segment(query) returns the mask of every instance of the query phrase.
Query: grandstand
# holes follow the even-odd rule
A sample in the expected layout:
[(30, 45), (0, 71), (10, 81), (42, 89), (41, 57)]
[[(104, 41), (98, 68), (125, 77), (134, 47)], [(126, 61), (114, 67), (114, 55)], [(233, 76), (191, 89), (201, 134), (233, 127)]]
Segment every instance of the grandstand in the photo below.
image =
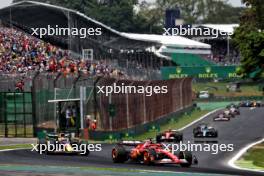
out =
[[(200, 25), (195, 25), (192, 27), (199, 28), (203, 31), (204, 29), (208, 30), (209, 29), (211, 35), (207, 36), (198, 36), (200, 35), (194, 36), (190, 36), (192, 39), (209, 44), (210, 46), (211, 44), (212, 52), (212, 56), (210, 59), (211, 61), (216, 63), (219, 65), (225, 65), (223, 66), (232, 65), (239, 65), (240, 63), (240, 55), (239, 51), (235, 48), (231, 40), (230, 41), (230, 37), (234, 32), (235, 28), (238, 27), (238, 24), (198, 24)], [(217, 37), (212, 35), (217, 33)]]
[[(118, 68), (129, 75), (135, 75), (135, 78), (147, 79), (161, 79), (159, 70), (161, 66), (166, 66), (177, 65), (171, 58), (171, 54), (176, 52), (196, 54), (210, 54), (210, 45), (205, 44), (182, 37), (176, 36), (169, 36), (123, 33), (115, 30), (77, 11), (39, 2), (29, 1), (23, 1), (11, 5), (0, 10), (0, 15), (1, 23), (12, 28), (16, 28), (30, 34), (32, 33), (31, 28), (44, 28), (49, 25), (52, 27), (59, 26), (63, 28), (87, 28), (91, 27), (96, 28), (100, 27), (102, 30), (102, 35), (98, 36), (89, 36), (83, 39), (78, 36), (44, 36), (43, 39), (46, 42), (63, 49), (69, 51), (69, 55), (75, 59), (79, 59), (82, 58), (83, 49), (93, 49), (94, 60), (104, 60), (111, 64), (116, 68)], [(142, 75), (147, 75), (143, 78)]]

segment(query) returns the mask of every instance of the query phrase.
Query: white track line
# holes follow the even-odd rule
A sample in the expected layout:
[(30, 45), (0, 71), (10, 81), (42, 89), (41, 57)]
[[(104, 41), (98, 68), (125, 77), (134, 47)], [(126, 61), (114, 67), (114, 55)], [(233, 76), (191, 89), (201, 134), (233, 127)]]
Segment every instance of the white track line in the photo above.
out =
[(181, 131), (187, 128), (200, 121), (212, 114), (224, 108), (219, 108), (214, 110), (210, 112), (209, 112), (198, 119), (181, 128), (177, 130)]
[(264, 138), (256, 142), (249, 144), (245, 147), (240, 150), (235, 156), (228, 161), (228, 165), (231, 167), (236, 168), (234, 169), (244, 170), (258, 172), (264, 173), (264, 169), (263, 171), (260, 171), (252, 169), (242, 168), (236, 165), (235, 164), (235, 163), (243, 154), (247, 152), (247, 150), (255, 145), (259, 144), (263, 142), (264, 142)]

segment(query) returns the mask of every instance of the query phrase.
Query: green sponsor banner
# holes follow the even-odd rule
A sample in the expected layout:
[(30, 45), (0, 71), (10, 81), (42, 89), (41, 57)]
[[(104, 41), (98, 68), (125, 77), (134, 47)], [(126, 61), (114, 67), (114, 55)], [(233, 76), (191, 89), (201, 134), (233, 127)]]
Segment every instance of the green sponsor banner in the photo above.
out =
[(241, 76), (236, 73), (240, 68), (241, 67), (235, 66), (211, 66), (191, 67), (181, 67), (177, 66), (179, 67), (162, 67), (161, 70), (162, 74), (162, 78), (165, 80), (170, 79), (177, 78), (192, 77), (204, 79), (211, 78), (240, 78)]

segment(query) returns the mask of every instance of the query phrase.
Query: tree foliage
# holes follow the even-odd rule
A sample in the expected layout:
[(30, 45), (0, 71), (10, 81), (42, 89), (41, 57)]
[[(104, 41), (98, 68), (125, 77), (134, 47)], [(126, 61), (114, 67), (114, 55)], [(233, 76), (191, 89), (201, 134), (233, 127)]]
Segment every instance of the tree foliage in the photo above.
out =
[(260, 77), (264, 71), (264, 30), (263, 32), (264, 26), (264, 17), (262, 12), (264, 11), (264, 3), (260, 0), (244, 0), (243, 2), (246, 4), (247, 8), (241, 17), (240, 25), (235, 31), (233, 38), (236, 45), (239, 49), (242, 55), (241, 66), (240, 74), (242, 74), (246, 77), (250, 77), (256, 79)]
[[(122, 31), (132, 31), (137, 30), (136, 26), (134, 26), (135, 17), (134, 12), (134, 5), (138, 4), (137, 0), (51, 0), (53, 1), (47, 0), (37, 0), (37, 1), (51, 4), (60, 6), (79, 11), (90, 17), (95, 19), (115, 29)], [(13, 0), (13, 2), (18, 2), (22, 0), (20, 0)]]
[(243, 8), (237, 7), (233, 7), (227, 3), (227, 0), (222, 1), (216, 0), (157, 0), (155, 6), (164, 14), (166, 9), (168, 8), (172, 8), (177, 7), (181, 10), (181, 15), (185, 22), (186, 23), (191, 24), (196, 23), (221, 23), (225, 24), (234, 23), (238, 23), (240, 14)]
[[(144, 33), (161, 33), (163, 27), (165, 16), (165, 10), (168, 8), (178, 7), (181, 11), (182, 16), (186, 23), (190, 24), (195, 23), (238, 23), (241, 10), (241, 8), (236, 8), (229, 5), (226, 1), (212, 0), (158, 0), (153, 4), (148, 3), (145, 1), (138, 2), (138, 0), (51, 0), (36, 0), (36, 1), (48, 3), (61, 6), (68, 8), (77, 10), (117, 30), (125, 32)], [(13, 0), (13, 2), (18, 2), (23, 0)]]

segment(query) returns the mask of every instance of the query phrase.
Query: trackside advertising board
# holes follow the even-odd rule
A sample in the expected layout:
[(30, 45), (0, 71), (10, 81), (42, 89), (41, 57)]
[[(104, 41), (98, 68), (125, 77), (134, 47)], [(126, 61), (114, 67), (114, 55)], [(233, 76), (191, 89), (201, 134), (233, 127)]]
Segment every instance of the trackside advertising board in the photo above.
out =
[(190, 67), (183, 67), (177, 66), (179, 67), (162, 67), (161, 70), (162, 74), (162, 78), (165, 80), (169, 79), (178, 78), (191, 77), (203, 79), (214, 78), (240, 78), (241, 76), (236, 73), (240, 68), (236, 66), (210, 66)]

